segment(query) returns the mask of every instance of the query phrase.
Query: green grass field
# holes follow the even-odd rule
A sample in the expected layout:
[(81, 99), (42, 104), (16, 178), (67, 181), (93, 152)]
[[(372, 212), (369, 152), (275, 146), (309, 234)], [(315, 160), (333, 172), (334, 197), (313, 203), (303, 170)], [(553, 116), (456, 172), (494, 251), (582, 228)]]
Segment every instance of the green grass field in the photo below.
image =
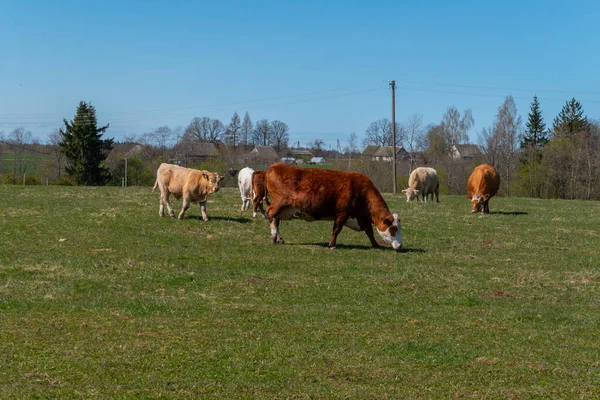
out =
[(202, 222), (198, 205), (190, 209), (184, 221), (158, 217), (158, 195), (147, 188), (14, 186), (0, 185), (0, 398), (303, 398), (408, 398), (412, 399), (483, 398), (600, 398), (600, 203), (496, 197), (490, 201), (491, 216), (472, 215), (466, 196), (441, 197), (442, 204), (406, 203), (404, 197), (385, 195), (391, 210), (400, 214), (405, 249), (400, 252), (371, 249), (365, 234), (343, 229), (335, 251), (327, 248), (332, 222), (282, 221), (281, 230), (286, 245), (270, 245), (268, 222), (252, 219), (250, 210), (241, 215), (239, 192), (229, 187), (212, 196), (208, 204), (209, 222)]

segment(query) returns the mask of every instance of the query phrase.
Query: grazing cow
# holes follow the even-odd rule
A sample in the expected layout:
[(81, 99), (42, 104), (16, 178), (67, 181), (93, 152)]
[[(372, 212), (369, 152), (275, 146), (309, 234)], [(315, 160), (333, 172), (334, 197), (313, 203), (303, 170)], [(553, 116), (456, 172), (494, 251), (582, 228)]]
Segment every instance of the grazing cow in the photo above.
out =
[(255, 171), (252, 177), (253, 203), (253, 218), (256, 218), (258, 209), (262, 212), (263, 218), (268, 218), (263, 207), (263, 200), (269, 207), (270, 203), (267, 194), (265, 182), (265, 171)]
[(380, 247), (373, 235), (372, 224), (375, 224), (377, 230), (384, 240), (397, 250), (402, 247), (401, 228), (397, 214), (392, 214), (378, 190), (368, 177), (359, 173), (319, 169), (307, 169), (279, 163), (270, 166), (266, 172), (266, 186), (272, 202), (267, 211), (270, 221), (271, 243), (284, 243), (279, 230), (279, 220), (288, 220), (297, 214), (306, 221), (323, 220), (334, 220), (333, 234), (329, 242), (329, 248), (335, 248), (337, 237), (344, 225), (356, 231), (365, 231), (373, 247)]
[(486, 164), (482, 164), (475, 168), (468, 181), (467, 185), (468, 193), (467, 198), (472, 202), (472, 214), (482, 210), (482, 214), (489, 213), (489, 208), (488, 203), (491, 197), (495, 195), (499, 188), (500, 184), (500, 178), (495, 168), (492, 166)]
[(412, 171), (410, 175), (408, 185), (410, 187), (401, 191), (406, 194), (407, 202), (411, 201), (415, 199), (419, 202), (419, 195), (423, 197), (424, 202), (428, 202), (428, 195), (431, 194), (432, 202), (434, 193), (438, 204), (439, 202), (439, 178), (435, 169), (426, 167), (419, 167)]
[(252, 182), (254, 171), (251, 167), (246, 167), (239, 171), (238, 176), (238, 186), (240, 191), (242, 203), (241, 211), (247, 210), (252, 200)]
[(183, 219), (185, 212), (189, 207), (191, 202), (199, 202), (203, 220), (207, 222), (208, 218), (206, 212), (206, 200), (208, 195), (219, 191), (219, 183), (224, 177), (216, 173), (186, 168), (170, 164), (162, 163), (157, 170), (157, 178), (152, 191), (158, 186), (161, 194), (160, 199), (159, 214), (160, 218), (164, 216), (164, 206), (166, 206), (170, 216), (174, 218), (174, 212), (169, 203), (169, 197), (171, 193), (178, 200), (183, 197), (183, 205), (177, 219)]

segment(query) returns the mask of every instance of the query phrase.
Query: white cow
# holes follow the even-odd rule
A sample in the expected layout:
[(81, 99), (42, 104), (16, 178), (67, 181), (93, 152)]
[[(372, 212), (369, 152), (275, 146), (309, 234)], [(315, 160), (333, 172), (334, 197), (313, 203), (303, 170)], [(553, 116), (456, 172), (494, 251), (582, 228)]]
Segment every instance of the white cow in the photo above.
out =
[(239, 171), (238, 176), (238, 185), (240, 192), (242, 203), (241, 211), (247, 210), (252, 202), (253, 196), (252, 175), (254, 174), (254, 170), (250, 167), (246, 167)]
[(439, 202), (439, 178), (435, 169), (426, 167), (419, 167), (412, 171), (409, 178), (409, 188), (403, 190), (402, 192), (406, 194), (407, 202), (415, 199), (419, 200), (419, 195), (421, 195), (424, 201), (427, 202), (429, 193), (430, 194), (433, 202), (434, 193), (438, 204)]

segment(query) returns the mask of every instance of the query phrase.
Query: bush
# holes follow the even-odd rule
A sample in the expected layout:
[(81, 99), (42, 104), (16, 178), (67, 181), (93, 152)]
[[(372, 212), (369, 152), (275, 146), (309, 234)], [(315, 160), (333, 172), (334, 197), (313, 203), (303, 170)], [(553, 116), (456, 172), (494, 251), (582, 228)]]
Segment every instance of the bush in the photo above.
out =
[(25, 185), (42, 185), (41, 178), (34, 176), (30, 175), (26, 175), (25, 180)]
[(65, 186), (76, 186), (75, 181), (70, 178), (66, 177), (61, 177), (60, 180), (55, 183), (56, 185)]

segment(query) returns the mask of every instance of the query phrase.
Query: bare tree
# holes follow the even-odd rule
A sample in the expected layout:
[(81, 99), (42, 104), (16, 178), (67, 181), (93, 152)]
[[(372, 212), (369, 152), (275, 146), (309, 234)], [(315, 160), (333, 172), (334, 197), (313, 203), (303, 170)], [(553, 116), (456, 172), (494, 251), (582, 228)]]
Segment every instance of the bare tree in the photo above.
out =
[(517, 110), (512, 96), (507, 96), (504, 102), (498, 109), (495, 121), (491, 129), (484, 128), (479, 135), (479, 141), (486, 157), (487, 162), (498, 168), (506, 194), (510, 196), (510, 187), (512, 172), (515, 168), (516, 153), (520, 136), (522, 133), (522, 118), (517, 114)]
[(470, 109), (465, 110), (464, 114), (461, 119), (461, 114), (455, 106), (449, 106), (442, 119), (441, 126), (442, 124), (444, 137), (447, 144), (448, 150), (454, 145), (462, 143), (468, 143), (468, 132), (474, 124), (474, 120)]
[(309, 147), (310, 147), (315, 157), (319, 156), (322, 154), (324, 146), (325, 146), (325, 141), (321, 139), (315, 139), (314, 141), (309, 143)]
[(27, 162), (26, 158), (27, 150), (27, 145), (31, 144), (32, 140), (32, 133), (24, 128), (22, 127), (18, 127), (9, 133), (8, 142), (12, 144), (13, 160), (13, 177), (21, 177), (26, 172)]
[[(365, 132), (365, 136), (364, 143), (365, 147), (369, 145), (386, 146), (392, 146), (392, 125), (391, 121), (387, 119), (380, 119), (371, 123)], [(400, 146), (405, 137), (400, 124), (396, 123), (396, 146)]]
[(352, 132), (349, 136), (347, 144), (344, 148), (344, 152), (348, 157), (348, 169), (352, 168), (351, 167), (352, 156), (354, 153), (358, 153), (358, 137), (356, 133)]
[(209, 134), (211, 122), (211, 118), (207, 117), (198, 118), (200, 117), (194, 117), (190, 123), (186, 128), (183, 135), (186, 140), (205, 142), (208, 141)]
[(271, 131), (271, 127), (267, 119), (262, 119), (257, 122), (253, 131), (252, 140), (255, 145), (263, 146), (267, 146), (269, 143)]
[(406, 142), (407, 142), (410, 154), (410, 171), (412, 171), (414, 167), (414, 154), (416, 149), (417, 143), (424, 134), (422, 122), (423, 118), (421, 114), (414, 114), (409, 116), (406, 121), (402, 125), (402, 129), (406, 136)]
[(249, 112), (246, 112), (243, 120), (240, 133), (241, 137), (241, 143), (245, 145), (247, 145), (252, 139), (253, 128), (253, 124), (248, 113)]
[(278, 152), (282, 149), (287, 148), (289, 139), (289, 129), (288, 125), (283, 122), (278, 120), (271, 121), (271, 128), (270, 143)]
[(210, 122), (206, 140), (207, 142), (214, 143), (221, 141), (225, 132), (225, 126), (220, 120), (216, 119), (211, 119)]
[(54, 172), (55, 179), (60, 180), (62, 172), (64, 168), (65, 162), (65, 158), (59, 144), (62, 140), (62, 137), (58, 128), (52, 131), (48, 136), (48, 142), (50, 146), (50, 151), (52, 155), (53, 163), (52, 167), (55, 169), (55, 174)]
[(484, 155), (484, 159), (487, 164), (494, 166), (498, 166), (500, 155), (500, 144), (498, 136), (494, 134), (494, 127), (484, 127), (478, 134), (478, 144)]

